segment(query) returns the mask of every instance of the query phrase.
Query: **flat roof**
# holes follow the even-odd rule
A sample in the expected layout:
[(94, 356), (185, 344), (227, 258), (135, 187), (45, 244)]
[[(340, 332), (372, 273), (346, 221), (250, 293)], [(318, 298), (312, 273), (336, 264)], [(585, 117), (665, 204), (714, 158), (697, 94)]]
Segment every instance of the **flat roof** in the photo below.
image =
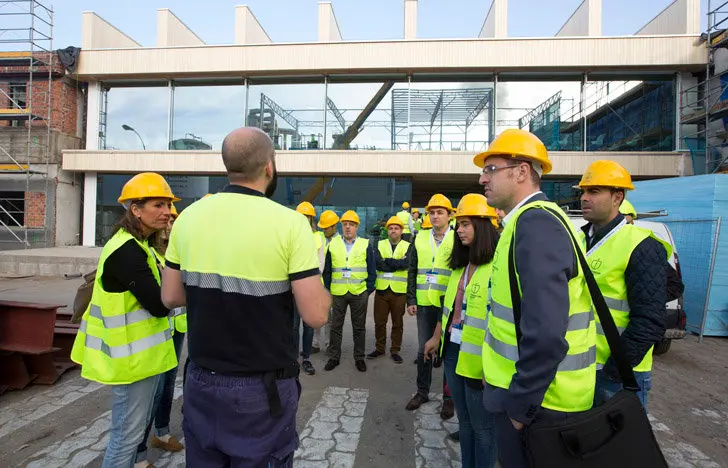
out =
[(174, 47), (143, 47), (82, 50), (75, 78), (84, 81), (103, 81), (231, 78), (242, 80), (246, 78), (271, 81), (301, 77), (313, 79), (327, 75), (339, 75), (344, 80), (355, 75), (362, 77), (423, 75), (432, 79), (441, 75), (444, 81), (496, 73), (518, 77), (524, 73), (535, 79), (551, 76), (564, 78), (582, 73), (602, 73), (699, 71), (705, 67), (707, 56), (705, 46), (696, 35), (670, 35), (664, 36), (584, 37), (422, 40), (370, 41), (323, 43), (277, 43), (254, 45), (213, 45)]

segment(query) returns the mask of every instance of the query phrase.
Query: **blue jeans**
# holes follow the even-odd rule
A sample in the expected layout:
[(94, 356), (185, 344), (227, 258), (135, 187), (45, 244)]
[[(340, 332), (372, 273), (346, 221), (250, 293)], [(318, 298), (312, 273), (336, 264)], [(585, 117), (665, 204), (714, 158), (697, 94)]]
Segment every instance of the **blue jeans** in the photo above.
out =
[(460, 443), (463, 468), (491, 468), (495, 466), (497, 455), (497, 449), (495, 429), (495, 415), (486, 410), (483, 405), (483, 390), (474, 388), (468, 383), (466, 378), (456, 374), (460, 345), (453, 343), (446, 343), (443, 365), (446, 378), (458, 418), (459, 424)]
[(314, 329), (306, 324), (301, 318), (296, 307), (294, 307), (294, 325), (295, 343), (296, 355), (299, 351), (299, 343), (301, 343), (301, 338), (300, 325), (303, 324), (302, 351), (301, 355), (304, 361), (310, 359), (314, 334)]
[[(596, 377), (595, 402), (595, 407), (600, 405), (612, 397), (623, 388), (622, 382), (615, 382), (609, 379), (604, 373), (602, 369), (598, 369)], [(648, 394), (651, 387), (651, 371), (646, 372), (634, 372), (637, 383), (641, 390), (637, 394), (644, 409), (647, 413)]]
[(112, 413), (111, 426), (109, 434), (109, 440), (102, 466), (104, 468), (122, 468), (133, 467), (138, 444), (142, 441), (146, 426), (151, 416), (156, 392), (162, 373), (130, 384), (112, 385)]
[[(136, 462), (139, 462), (147, 459), (147, 442), (152, 425), (154, 422), (156, 436), (163, 436), (170, 433), (169, 426), (172, 406), (174, 398), (174, 391), (177, 373), (179, 365), (162, 374), (155, 395), (152, 417), (147, 424), (143, 439), (137, 448)], [(173, 343), (178, 362), (180, 357), (182, 345), (184, 341), (185, 333), (175, 331), (173, 335)]]

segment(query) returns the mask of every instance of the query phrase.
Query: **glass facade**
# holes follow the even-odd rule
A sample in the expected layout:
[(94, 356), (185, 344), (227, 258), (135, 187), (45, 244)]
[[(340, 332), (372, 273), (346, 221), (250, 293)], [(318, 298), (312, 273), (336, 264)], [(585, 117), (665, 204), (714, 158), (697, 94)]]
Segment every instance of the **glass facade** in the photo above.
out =
[(581, 100), (581, 81), (506, 81), (498, 83), (497, 94), (497, 126), (498, 132), (514, 127), (528, 130), (537, 135), (550, 151), (583, 151), (583, 124)]
[(239, 79), (225, 83), (190, 81), (161, 82), (152, 87), (129, 87), (113, 86), (108, 90), (106, 111), (101, 114), (101, 139), (107, 149), (219, 149), (223, 138), (231, 130), (244, 124), (259, 127), (271, 136), (278, 150), (352, 149), (430, 151), (479, 151), (485, 149), (493, 137), (507, 128), (525, 128), (538, 135), (550, 151), (672, 151), (675, 147), (675, 78), (622, 81), (583, 81), (584, 77), (578, 74), (545, 81), (512, 74), (502, 74), (495, 78), (490, 75), (468, 76), (469, 81), (446, 81), (439, 76), (396, 75), (377, 77), (338, 76), (300, 79), (307, 82), (271, 83), (267, 81)]
[[(369, 237), (373, 226), (382, 220), (386, 220), (401, 209), (401, 202), (410, 200), (412, 196), (412, 182), (408, 179), (385, 177), (358, 178), (346, 177), (280, 177), (273, 199), (277, 202), (293, 209), (302, 201), (307, 200), (313, 203), (318, 213), (328, 209), (333, 210), (340, 216), (346, 211), (351, 209), (357, 212), (361, 221), (359, 235)], [(97, 221), (96, 244), (101, 246), (110, 236), (114, 225), (124, 212), (124, 208), (117, 202), (122, 186), (134, 175), (99, 174), (97, 181)], [(175, 195), (182, 200), (174, 205), (180, 211), (209, 193), (216, 193), (227, 185), (227, 178), (222, 176), (165, 176)]]
[(673, 79), (662, 81), (600, 81), (588, 83), (593, 93), (589, 96), (591, 100), (587, 108), (587, 151), (671, 151), (675, 149), (675, 116), (676, 109), (675, 88)]

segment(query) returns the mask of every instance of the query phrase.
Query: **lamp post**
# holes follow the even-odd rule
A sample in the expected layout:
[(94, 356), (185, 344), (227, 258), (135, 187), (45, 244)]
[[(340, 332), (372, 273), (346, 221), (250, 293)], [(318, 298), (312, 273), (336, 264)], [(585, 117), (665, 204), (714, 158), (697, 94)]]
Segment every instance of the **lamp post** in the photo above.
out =
[(122, 126), (123, 130), (127, 131), (131, 131), (135, 133), (139, 139), (141, 143), (144, 150), (146, 150), (146, 147), (144, 142), (140, 134), (132, 127), (128, 125), (124, 124)]

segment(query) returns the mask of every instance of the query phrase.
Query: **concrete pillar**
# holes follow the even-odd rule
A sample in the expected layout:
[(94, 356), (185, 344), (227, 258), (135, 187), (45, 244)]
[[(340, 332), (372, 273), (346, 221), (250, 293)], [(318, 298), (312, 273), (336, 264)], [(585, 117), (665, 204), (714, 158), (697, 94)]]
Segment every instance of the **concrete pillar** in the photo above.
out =
[(93, 172), (84, 173), (83, 211), (83, 216), (82, 241), (84, 246), (95, 246), (96, 232), (96, 216), (97, 194), (97, 173)]
[(417, 38), (417, 22), (418, 4), (418, 0), (404, 0), (404, 39), (413, 40)]

